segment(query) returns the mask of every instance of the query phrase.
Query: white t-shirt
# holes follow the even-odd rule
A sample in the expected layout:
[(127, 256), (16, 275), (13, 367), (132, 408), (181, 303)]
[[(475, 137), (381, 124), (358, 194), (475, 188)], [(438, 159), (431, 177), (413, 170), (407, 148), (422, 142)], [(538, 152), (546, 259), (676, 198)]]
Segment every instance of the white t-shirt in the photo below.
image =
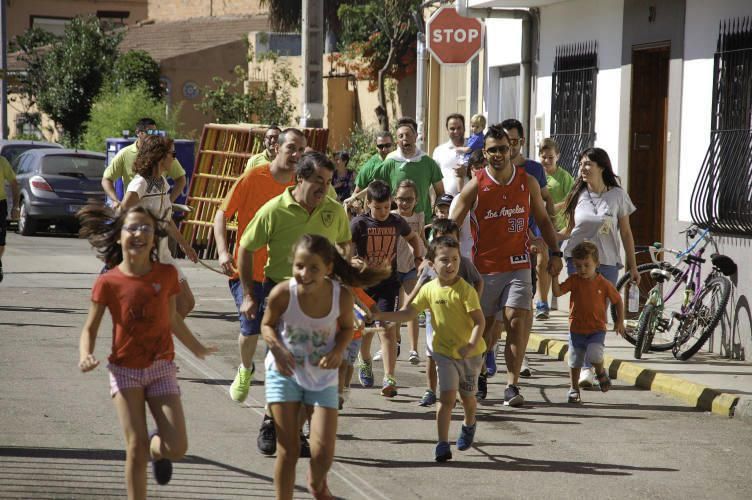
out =
[(455, 196), (459, 193), (460, 189), (459, 178), (455, 173), (455, 169), (458, 163), (463, 160), (463, 155), (456, 152), (456, 148), (451, 140), (440, 145), (435, 148), (432, 156), (434, 160), (439, 166), (442, 172), (444, 189), (445, 193)]
[[(313, 318), (305, 314), (300, 307), (297, 295), (297, 283), (293, 277), (289, 282), (289, 302), (286, 310), (280, 318), (283, 325), (280, 336), (285, 346), (292, 354), (295, 360), (295, 367), (293, 371), (293, 379), (303, 388), (310, 391), (319, 391), (338, 384), (338, 369), (323, 369), (318, 366), (321, 359), (332, 350), (335, 344), (339, 314), (340, 294), (340, 283), (332, 280), (332, 306), (328, 315), (322, 318)], [(268, 351), (265, 361), (265, 370), (276, 370), (276, 361), (272, 352)]]
[(601, 194), (591, 192), (586, 188), (581, 191), (574, 212), (574, 226), (570, 238), (563, 242), (562, 249), (565, 257), (571, 257), (572, 251), (576, 245), (584, 241), (589, 241), (595, 244), (598, 249), (600, 264), (622, 266), (620, 251), (620, 229), (618, 223), (618, 219), (632, 214), (636, 209), (626, 191), (618, 187), (613, 187)]
[[(169, 194), (170, 187), (165, 177), (161, 176), (157, 178), (146, 178), (136, 174), (127, 187), (127, 192), (136, 192), (139, 197), (139, 205), (147, 209), (156, 217), (160, 220), (160, 226), (163, 230), (172, 216), (172, 205)], [(167, 237), (161, 237), (158, 250), (160, 263), (175, 264), (170, 251)], [(181, 273), (179, 267), (177, 272)]]
[[(459, 242), (460, 244), (460, 255), (472, 260), (472, 252), (474, 244), (471, 227), (471, 221), (475, 216), (472, 207), (468, 212), (460, 228)], [(459, 196), (455, 196), (450, 205), (450, 214), (452, 213), (459, 199)]]
[[(414, 254), (404, 237), (399, 237), (397, 244), (397, 271), (401, 273), (406, 273), (416, 268), (415, 267)], [(410, 217), (401, 216), (408, 224), (413, 231), (420, 237), (423, 230), (424, 216), (422, 212), (415, 212)], [(425, 250), (421, 242), (421, 254), (425, 255)], [(400, 216), (398, 209), (391, 212)]]

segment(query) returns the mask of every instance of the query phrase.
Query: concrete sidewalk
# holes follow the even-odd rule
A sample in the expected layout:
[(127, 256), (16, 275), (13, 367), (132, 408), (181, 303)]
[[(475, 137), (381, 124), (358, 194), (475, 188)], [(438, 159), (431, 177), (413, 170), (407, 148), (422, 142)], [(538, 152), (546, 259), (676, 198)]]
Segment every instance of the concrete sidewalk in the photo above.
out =
[[(688, 361), (677, 361), (670, 352), (648, 352), (639, 361), (633, 357), (634, 346), (611, 330), (606, 337), (606, 355), (605, 364), (611, 377), (632, 385), (671, 396), (699, 409), (730, 417), (752, 419), (752, 365), (747, 361), (737, 361), (720, 357), (704, 348)], [(551, 312), (550, 319), (541, 321), (534, 320), (533, 329), (528, 346), (528, 351), (533, 351), (564, 360), (568, 349), (568, 301), (563, 296), (559, 301), (559, 310)]]

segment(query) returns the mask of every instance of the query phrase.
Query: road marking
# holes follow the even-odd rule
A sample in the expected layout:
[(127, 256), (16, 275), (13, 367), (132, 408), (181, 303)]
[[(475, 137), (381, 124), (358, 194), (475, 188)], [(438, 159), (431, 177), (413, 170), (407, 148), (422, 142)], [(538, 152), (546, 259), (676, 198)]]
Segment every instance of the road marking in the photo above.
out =
[[(209, 366), (203, 361), (197, 358), (185, 347), (175, 342), (175, 352), (178, 356), (195, 370), (201, 373), (211, 380), (220, 380), (224, 376)], [(390, 500), (375, 487), (351, 469), (336, 461), (336, 456), (333, 465), (338, 467), (360, 482), (378, 497), (385, 500)], [(368, 495), (359, 487), (339, 472), (333, 467), (329, 470), (347, 484), (364, 498), (373, 498), (373, 495)], [(265, 413), (257, 408), (264, 407), (265, 404), (249, 395), (248, 398), (258, 406), (253, 406), (246, 401), (241, 404), (263, 417)], [(216, 390), (227, 395), (227, 391), (221, 386), (215, 385)]]

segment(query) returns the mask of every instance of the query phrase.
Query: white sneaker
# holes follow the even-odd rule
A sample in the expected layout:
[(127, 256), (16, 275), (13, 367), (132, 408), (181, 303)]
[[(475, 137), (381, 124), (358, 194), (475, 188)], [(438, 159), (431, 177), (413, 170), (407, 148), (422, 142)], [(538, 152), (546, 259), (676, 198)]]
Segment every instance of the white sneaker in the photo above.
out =
[(382, 359), (382, 350), (378, 350), (372, 358), (373, 361), (378, 361)]
[(526, 378), (531, 377), (531, 370), (528, 363), (528, 362), (526, 355), (523, 359), (520, 372), (520, 376)]
[(593, 368), (582, 368), (581, 371), (578, 384), (580, 388), (592, 388), (594, 384), (594, 378), (595, 374)]
[(415, 351), (410, 351), (409, 355), (408, 360), (412, 365), (416, 365), (419, 364), (420, 360), (418, 353)]

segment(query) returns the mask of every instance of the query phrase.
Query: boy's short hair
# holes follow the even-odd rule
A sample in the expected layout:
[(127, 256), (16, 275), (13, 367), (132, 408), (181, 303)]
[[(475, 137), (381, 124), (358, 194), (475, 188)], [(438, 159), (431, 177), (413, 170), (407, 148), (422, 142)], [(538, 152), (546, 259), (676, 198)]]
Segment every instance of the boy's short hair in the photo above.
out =
[(432, 230), (435, 237), (442, 235), (447, 235), (453, 233), (455, 233), (459, 236), (460, 229), (456, 222), (451, 219), (447, 218), (448, 219), (435, 219), (432, 224)]
[(560, 154), (559, 144), (552, 138), (548, 137), (549, 138), (544, 138), (541, 142), (539, 146), (539, 154), (546, 150), (553, 151), (556, 155)]
[(368, 185), (367, 190), (367, 201), (371, 202), (372, 201), (379, 203), (389, 201), (391, 198), (391, 190), (389, 185), (385, 182), (381, 180), (374, 180)]
[(584, 241), (575, 246), (572, 252), (572, 258), (575, 259), (582, 260), (592, 256), (594, 262), (599, 263), (599, 254), (597, 246), (591, 242), (587, 241)]
[(436, 253), (439, 248), (454, 248), (459, 252), (460, 248), (459, 243), (456, 239), (446, 236), (441, 236), (433, 239), (429, 246), (426, 258), (430, 261), (434, 260)]
[(476, 123), (480, 125), (484, 129), (486, 124), (486, 119), (484, 115), (480, 114), (476, 114), (471, 117), (471, 122), (470, 120), (471, 125)]
[(437, 199), (435, 203), (435, 207), (443, 205), (451, 205), (452, 202), (454, 197), (451, 195), (447, 193), (443, 194)]

